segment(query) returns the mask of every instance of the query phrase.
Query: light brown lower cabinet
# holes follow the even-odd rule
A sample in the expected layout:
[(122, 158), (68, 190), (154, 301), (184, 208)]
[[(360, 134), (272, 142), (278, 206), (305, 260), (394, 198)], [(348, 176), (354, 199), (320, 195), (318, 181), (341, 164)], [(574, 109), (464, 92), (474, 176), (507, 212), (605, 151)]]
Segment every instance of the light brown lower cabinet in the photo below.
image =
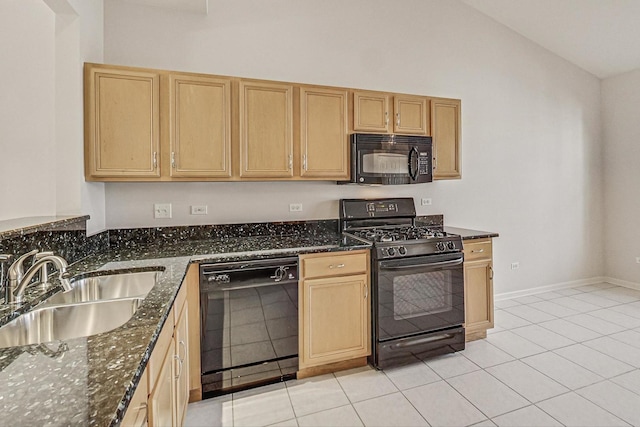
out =
[[(132, 400), (123, 418), (122, 425), (159, 427), (182, 426), (189, 398), (189, 355), (188, 322), (187, 286), (183, 286), (179, 292), (172, 309), (159, 336), (144, 373)], [(138, 423), (136, 420), (143, 420)]]
[(485, 338), (488, 330), (494, 327), (493, 282), (492, 255), (492, 239), (480, 239), (476, 240), (463, 241), (463, 245), (465, 258), (464, 265), (465, 299), (465, 332), (467, 341)]
[(172, 364), (174, 359), (175, 347), (172, 339), (163, 358), (160, 360), (161, 366), (153, 388), (149, 396), (149, 426), (174, 426), (174, 418), (175, 402), (173, 390), (174, 379), (173, 378), (173, 369)]
[(148, 426), (148, 415), (147, 411), (148, 405), (148, 370), (145, 369), (141, 377), (138, 385), (131, 400), (128, 408), (121, 422), (121, 426), (126, 427), (144, 427)]
[(325, 372), (318, 367), (327, 367), (328, 371), (349, 367), (348, 361), (352, 361), (358, 364), (366, 364), (366, 358), (370, 353), (370, 308), (369, 255), (368, 251), (309, 254), (300, 256), (301, 270), (301, 280), (299, 286), (299, 328), (300, 332), (299, 355), (299, 378)]

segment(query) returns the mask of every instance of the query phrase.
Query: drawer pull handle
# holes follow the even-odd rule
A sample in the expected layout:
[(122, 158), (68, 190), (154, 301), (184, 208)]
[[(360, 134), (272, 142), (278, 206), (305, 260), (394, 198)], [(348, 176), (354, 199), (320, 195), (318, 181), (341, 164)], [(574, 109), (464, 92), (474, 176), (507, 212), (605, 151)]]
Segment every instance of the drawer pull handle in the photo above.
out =
[(364, 286), (364, 299), (366, 300), (368, 297), (368, 287), (366, 283), (362, 286)]
[(329, 266), (330, 269), (339, 268), (344, 268), (345, 266), (345, 264), (343, 263), (335, 265), (333, 265), (333, 264)]
[(478, 250), (473, 250), (470, 252), (475, 253), (480, 253), (484, 252), (484, 249), (480, 249)]
[(490, 277), (489, 275), (490, 280), (493, 280), (494, 272), (492, 267), (490, 265), (489, 269)]

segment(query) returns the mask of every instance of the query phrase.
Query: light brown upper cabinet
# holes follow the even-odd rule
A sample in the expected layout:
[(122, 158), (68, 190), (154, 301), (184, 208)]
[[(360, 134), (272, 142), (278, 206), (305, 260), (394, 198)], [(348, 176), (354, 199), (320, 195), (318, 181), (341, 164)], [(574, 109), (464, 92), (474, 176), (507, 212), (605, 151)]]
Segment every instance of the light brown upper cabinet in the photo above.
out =
[(160, 110), (159, 97), (160, 73), (153, 70), (132, 69), (124, 67), (114, 67), (90, 64), (85, 64), (85, 103), (84, 107), (85, 123), (85, 175), (88, 180), (100, 180), (104, 178), (156, 178), (160, 177), (159, 160), (160, 138)]
[(349, 151), (347, 121), (348, 94), (346, 90), (301, 86), (300, 91), (300, 169), (300, 176), (304, 178), (315, 178), (340, 180), (349, 178)]
[(239, 84), (240, 97), (239, 101), (240, 111), (239, 118), (240, 136), (240, 177), (255, 178), (286, 178), (293, 177), (293, 86), (288, 84), (281, 84), (241, 80)]
[(461, 178), (461, 156), (460, 145), (461, 123), (461, 101), (456, 99), (431, 98), (431, 115), (433, 146), (434, 179), (457, 179)]
[(193, 181), (348, 180), (350, 175), (349, 132), (415, 135), (433, 136), (434, 179), (456, 179), (461, 177), (460, 148), (460, 100), (353, 89), (149, 69), (86, 63), (85, 68), (85, 176), (87, 181)]
[(428, 98), (419, 96), (386, 93), (382, 92), (360, 91), (353, 91), (353, 128), (354, 132), (392, 133), (405, 134), (428, 135), (430, 131), (428, 110), (429, 106)]
[(170, 177), (231, 177), (231, 79), (171, 73), (169, 77), (169, 116), (170, 136), (169, 145)]

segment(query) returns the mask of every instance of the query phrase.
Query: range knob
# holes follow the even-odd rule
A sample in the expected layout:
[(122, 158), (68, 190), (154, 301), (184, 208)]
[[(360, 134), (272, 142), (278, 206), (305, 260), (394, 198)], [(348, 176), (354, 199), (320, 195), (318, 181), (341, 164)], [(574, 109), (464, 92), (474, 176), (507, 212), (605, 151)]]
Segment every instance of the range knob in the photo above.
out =
[(436, 245), (436, 249), (439, 251), (443, 251), (445, 250), (445, 246), (444, 242), (437, 242)]
[(398, 253), (403, 256), (407, 254), (407, 252), (406, 247), (402, 246), (401, 245), (398, 249)]
[(447, 248), (450, 250), (454, 250), (456, 249), (455, 244), (453, 241), (449, 241), (447, 244)]
[(396, 249), (392, 247), (388, 248), (388, 252), (387, 250), (389, 256), (395, 256), (396, 252)]

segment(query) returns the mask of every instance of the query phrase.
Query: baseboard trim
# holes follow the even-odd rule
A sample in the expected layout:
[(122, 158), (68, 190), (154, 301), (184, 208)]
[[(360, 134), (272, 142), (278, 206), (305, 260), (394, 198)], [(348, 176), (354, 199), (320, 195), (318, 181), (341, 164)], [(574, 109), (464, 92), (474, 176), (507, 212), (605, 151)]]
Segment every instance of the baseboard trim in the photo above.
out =
[[(564, 282), (516, 291), (500, 293), (494, 295), (494, 301), (499, 301), (522, 297), (556, 290), (600, 283), (605, 282), (619, 285), (629, 287), (629, 286), (611, 281), (616, 279), (604, 277), (594, 277), (592, 278)], [(640, 289), (640, 285), (636, 285), (636, 289)], [(616, 282), (622, 282), (621, 280)], [(625, 283), (631, 283), (630, 281)]]
[(610, 277), (605, 277), (604, 276), (603, 281), (616, 285), (625, 287), (637, 290), (640, 290), (640, 283), (637, 283), (623, 280)]

